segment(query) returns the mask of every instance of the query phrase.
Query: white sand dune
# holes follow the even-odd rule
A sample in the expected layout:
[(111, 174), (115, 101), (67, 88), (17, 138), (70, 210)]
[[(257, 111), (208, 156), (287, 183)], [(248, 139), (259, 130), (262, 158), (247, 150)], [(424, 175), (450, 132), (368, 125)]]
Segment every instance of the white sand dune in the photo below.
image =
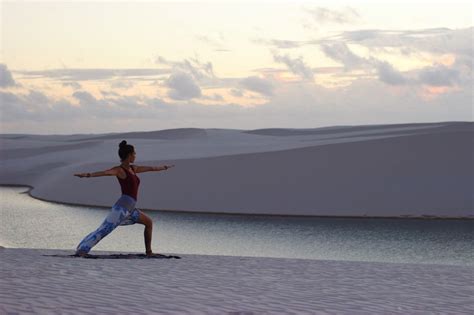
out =
[(174, 129), (164, 130), (145, 132), (137, 132), (117, 133), (108, 135), (82, 138), (83, 139), (75, 139), (70, 141), (78, 141), (94, 139), (159, 139), (168, 139), (172, 140), (181, 139), (187, 139), (206, 138), (207, 134), (205, 129), (193, 128), (182, 128), (178, 129)]
[(413, 129), (437, 127), (441, 125), (438, 123), (428, 123), (424, 124), (397, 124), (375, 125), (351, 126), (339, 126), (327, 127), (308, 129), (299, 129), (277, 128), (256, 129), (256, 130), (245, 131), (245, 133), (262, 135), (277, 136), (286, 136), (309, 135), (317, 135), (345, 133), (379, 131), (385, 132), (394, 129), (404, 129), (411, 128)]
[(117, 179), (113, 177), (79, 178), (72, 175), (77, 172), (90, 172), (104, 170), (119, 164), (118, 143), (124, 139), (135, 146), (137, 153), (136, 165), (176, 164), (170, 171), (140, 173), (141, 183), (137, 206), (143, 209), (158, 210), (289, 215), (424, 217), (474, 217), (474, 170), (473, 166), (474, 122), (441, 122), (429, 124), (414, 124), (334, 127), (313, 129), (272, 129), (248, 131), (225, 129), (202, 129), (192, 128), (147, 132), (102, 135), (40, 136), (1, 136), (0, 184), (15, 184), (32, 186), (31, 196), (52, 201), (110, 207), (121, 193)]
[(71, 150), (86, 149), (89, 147), (102, 144), (102, 141), (88, 141), (78, 144), (67, 144), (63, 145), (55, 143), (51, 145), (47, 145), (44, 143), (35, 143), (36, 147), (34, 151), (29, 147), (18, 148), (4, 151), (1, 156), (2, 160), (15, 159), (28, 157), (45, 154), (50, 154), (56, 152), (61, 152)]
[[(182, 259), (91, 259), (68, 257), (73, 252), (62, 250), (25, 249), (7, 249), (0, 249), (0, 314), (25, 313), (50, 314), (223, 314), (472, 314), (474, 307), (472, 283), (473, 267), (459, 266), (293, 259), (191, 255), (180, 255)], [(53, 257), (44, 255), (64, 255), (64, 257)]]
[(171, 129), (155, 131), (139, 132), (113, 133), (109, 133), (101, 135), (93, 134), (58, 135), (40, 135), (18, 134), (1, 134), (0, 139), (9, 140), (19, 140), (54, 141), (71, 142), (89, 140), (95, 140), (100, 139), (104, 140), (109, 139), (121, 139), (125, 138), (136, 139), (189, 139), (207, 137), (206, 129), (194, 128), (180, 128), (178, 129)]

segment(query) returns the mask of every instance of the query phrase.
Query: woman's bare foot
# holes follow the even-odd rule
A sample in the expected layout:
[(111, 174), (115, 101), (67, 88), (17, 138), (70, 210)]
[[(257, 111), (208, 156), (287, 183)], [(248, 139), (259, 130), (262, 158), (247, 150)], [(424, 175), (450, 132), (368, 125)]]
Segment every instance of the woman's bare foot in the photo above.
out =
[(80, 257), (84, 257), (88, 256), (88, 253), (81, 251), (79, 251), (75, 253), (75, 255)]

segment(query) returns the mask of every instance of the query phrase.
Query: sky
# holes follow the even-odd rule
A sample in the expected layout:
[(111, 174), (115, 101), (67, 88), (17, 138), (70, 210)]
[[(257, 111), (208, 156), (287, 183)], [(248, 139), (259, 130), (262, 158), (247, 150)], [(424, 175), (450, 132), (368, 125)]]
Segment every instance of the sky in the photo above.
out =
[(0, 1), (0, 133), (63, 134), (145, 131), (181, 128), (220, 128), (243, 129), (276, 128), (313, 128), (330, 126), (450, 121), (473, 121), (473, 27), (472, 4), (468, 1), (254, 1)]

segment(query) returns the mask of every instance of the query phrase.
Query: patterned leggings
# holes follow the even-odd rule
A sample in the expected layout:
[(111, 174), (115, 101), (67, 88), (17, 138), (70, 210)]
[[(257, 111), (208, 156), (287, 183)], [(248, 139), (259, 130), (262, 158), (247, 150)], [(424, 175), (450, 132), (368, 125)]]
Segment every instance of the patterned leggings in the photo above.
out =
[(122, 195), (116, 202), (107, 216), (100, 226), (94, 231), (87, 235), (79, 244), (76, 249), (76, 254), (80, 252), (88, 253), (98, 242), (113, 231), (118, 225), (131, 225), (138, 222), (140, 211), (135, 206), (136, 202), (134, 198), (127, 195)]

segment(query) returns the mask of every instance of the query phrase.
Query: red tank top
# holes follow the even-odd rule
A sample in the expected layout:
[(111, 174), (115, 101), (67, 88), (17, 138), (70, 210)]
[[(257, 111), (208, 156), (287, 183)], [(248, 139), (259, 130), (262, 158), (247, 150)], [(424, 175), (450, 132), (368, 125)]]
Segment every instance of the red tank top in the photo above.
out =
[(127, 173), (127, 177), (125, 179), (121, 179), (121, 178), (117, 176), (118, 179), (121, 186), (122, 195), (123, 194), (125, 194), (130, 196), (137, 200), (138, 186), (139, 188), (140, 181), (139, 177), (135, 174), (132, 173), (128, 170), (125, 167), (121, 166), (126, 172)]

